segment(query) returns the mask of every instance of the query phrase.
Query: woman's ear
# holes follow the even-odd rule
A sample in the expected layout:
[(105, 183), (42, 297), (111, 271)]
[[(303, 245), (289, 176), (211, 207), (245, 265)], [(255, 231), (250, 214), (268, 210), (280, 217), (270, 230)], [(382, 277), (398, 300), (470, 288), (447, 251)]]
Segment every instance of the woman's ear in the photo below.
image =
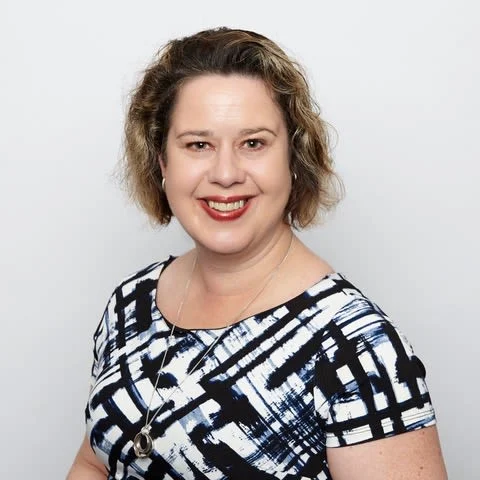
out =
[(166, 169), (166, 165), (163, 159), (163, 158), (162, 154), (159, 154), (158, 157), (158, 161), (161, 169), (162, 177), (165, 177)]

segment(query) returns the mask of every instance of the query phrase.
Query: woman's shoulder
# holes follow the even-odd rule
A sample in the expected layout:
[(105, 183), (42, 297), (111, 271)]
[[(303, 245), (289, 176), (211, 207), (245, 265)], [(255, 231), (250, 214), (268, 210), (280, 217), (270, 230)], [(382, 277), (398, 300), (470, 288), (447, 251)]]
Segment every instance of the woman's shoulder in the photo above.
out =
[(152, 313), (152, 301), (154, 298), (158, 279), (162, 272), (176, 257), (171, 255), (162, 260), (154, 262), (135, 270), (121, 278), (114, 288), (108, 300), (100, 323), (95, 334), (97, 337), (101, 330), (113, 332), (117, 331), (119, 323), (123, 323), (127, 317), (131, 320), (138, 317), (151, 317)]
[(120, 281), (116, 282), (106, 305), (106, 311), (110, 311), (110, 317), (116, 317), (120, 311), (124, 311), (133, 305), (134, 306), (142, 299), (151, 296), (156, 288), (158, 280), (164, 269), (170, 265), (176, 257), (171, 255), (163, 259), (150, 263), (123, 276)]
[(312, 313), (315, 312), (316, 319), (321, 321), (323, 328), (328, 323), (332, 322), (336, 323), (341, 322), (345, 312), (354, 310), (358, 313), (362, 306), (371, 305), (376, 305), (368, 299), (357, 286), (350, 281), (345, 273), (338, 271), (331, 271), (323, 275), (302, 292), (297, 298), (301, 299), (302, 305), (310, 308)]
[(133, 271), (122, 277), (115, 287), (115, 291), (118, 290), (126, 291), (135, 289), (144, 284), (156, 283), (162, 271), (170, 265), (176, 257), (171, 255), (164, 259), (153, 262)]
[(320, 326), (322, 334), (321, 339), (322, 346), (319, 357), (328, 363), (332, 363), (339, 367), (356, 365), (359, 361), (364, 369), (372, 362), (376, 365), (382, 365), (386, 368), (395, 370), (404, 364), (413, 368), (415, 375), (425, 376), (425, 368), (414, 352), (412, 345), (403, 332), (401, 325), (381, 308), (378, 304), (347, 279), (346, 275), (338, 272), (330, 274), (308, 290), (309, 294), (316, 299), (316, 308), (317, 312), (316, 324)]
[(306, 301), (309, 307), (307, 312), (303, 314), (312, 321), (316, 328), (322, 332), (323, 341), (331, 347), (335, 346), (334, 350), (340, 346), (351, 342), (355, 343), (369, 341), (378, 344), (400, 337), (402, 342), (409, 346), (409, 342), (402, 333), (397, 324), (380, 306), (349, 279), (347, 274), (336, 271), (327, 274), (304, 292), (302, 303)]

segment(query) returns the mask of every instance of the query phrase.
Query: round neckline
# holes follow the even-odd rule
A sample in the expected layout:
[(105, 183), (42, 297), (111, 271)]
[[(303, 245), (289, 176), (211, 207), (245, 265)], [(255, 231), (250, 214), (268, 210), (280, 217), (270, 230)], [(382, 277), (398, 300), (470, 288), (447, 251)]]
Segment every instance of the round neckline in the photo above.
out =
[(261, 316), (265, 316), (270, 312), (277, 310), (292, 303), (299, 301), (307, 292), (333, 277), (338, 277), (343, 278), (339, 272), (333, 271), (326, 274), (307, 288), (298, 294), (281, 303), (274, 306), (240, 319), (229, 325), (220, 327), (202, 328), (182, 328), (171, 322), (162, 312), (157, 303), (158, 283), (162, 274), (171, 263), (179, 257), (171, 255), (164, 261), (159, 263), (156, 270), (159, 270), (158, 275), (155, 276), (155, 286), (153, 290), (153, 296), (152, 303), (155, 310), (168, 327), (179, 333), (214, 332), (220, 332), (235, 326), (241, 324), (254, 317)]

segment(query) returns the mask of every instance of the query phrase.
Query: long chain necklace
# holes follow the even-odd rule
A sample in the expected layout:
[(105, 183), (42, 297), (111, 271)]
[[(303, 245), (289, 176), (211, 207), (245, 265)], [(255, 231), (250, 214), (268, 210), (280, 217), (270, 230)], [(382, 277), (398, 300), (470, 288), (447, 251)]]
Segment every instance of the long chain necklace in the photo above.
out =
[[(162, 402), (158, 408), (153, 412), (151, 410), (151, 406), (165, 362), (175, 328), (175, 324), (173, 324), (167, 340), (167, 346), (163, 356), (161, 364), (147, 410), (145, 424), (134, 438), (134, 452), (138, 458), (144, 458), (149, 456), (153, 449), (153, 440), (150, 434), (153, 422), (164, 406), (183, 384), (192, 374), (217, 343), (225, 331), (216, 338), (210, 345), (198, 361), (186, 374), (182, 380)], [(278, 265), (271, 271), (263, 285), (226, 327), (229, 328), (240, 319), (242, 315), (261, 294), (270, 283), (288, 257), (292, 248), (294, 237), (292, 232), (288, 250)], [(177, 325), (179, 322), (183, 306), (187, 297), (191, 281), (197, 262), (197, 257), (195, 257), (189, 277), (186, 283), (183, 295), (177, 311)], [(150, 417), (150, 413), (154, 413)]]

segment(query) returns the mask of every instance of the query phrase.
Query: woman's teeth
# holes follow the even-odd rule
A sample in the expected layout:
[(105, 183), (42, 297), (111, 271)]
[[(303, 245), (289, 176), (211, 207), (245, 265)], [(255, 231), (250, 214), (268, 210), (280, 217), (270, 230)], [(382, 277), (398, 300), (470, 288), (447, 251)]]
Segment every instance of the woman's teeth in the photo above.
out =
[(246, 201), (244, 200), (239, 200), (239, 201), (227, 203), (210, 201), (207, 202), (209, 207), (216, 210), (223, 212), (232, 211), (239, 209), (245, 206)]

